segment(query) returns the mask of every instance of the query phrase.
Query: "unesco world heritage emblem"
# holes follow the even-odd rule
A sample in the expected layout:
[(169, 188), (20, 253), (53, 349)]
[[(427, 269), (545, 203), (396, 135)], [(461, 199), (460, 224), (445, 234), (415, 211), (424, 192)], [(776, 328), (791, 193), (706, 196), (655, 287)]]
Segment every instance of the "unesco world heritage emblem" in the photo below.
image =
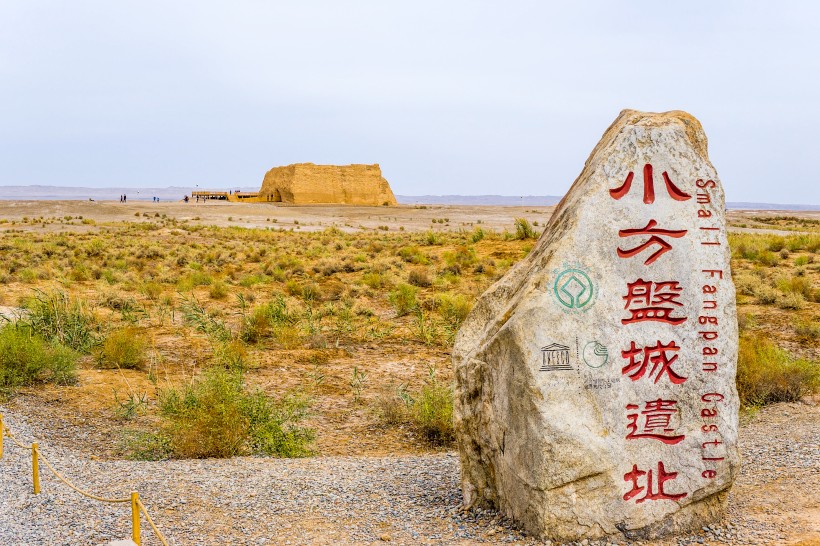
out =
[(569, 311), (585, 311), (589, 309), (594, 302), (596, 294), (596, 289), (589, 275), (581, 268), (573, 267), (564, 270), (558, 273), (552, 287), (553, 293), (559, 304)]
[(541, 348), (542, 362), (539, 371), (548, 371), (571, 370), (573, 369), (570, 364), (570, 347), (557, 343), (553, 343)]

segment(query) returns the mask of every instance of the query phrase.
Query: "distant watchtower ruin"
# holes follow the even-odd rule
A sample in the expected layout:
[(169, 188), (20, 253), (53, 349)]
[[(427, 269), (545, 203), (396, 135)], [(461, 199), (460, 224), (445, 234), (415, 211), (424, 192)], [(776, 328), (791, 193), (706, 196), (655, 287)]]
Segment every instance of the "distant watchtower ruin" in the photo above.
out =
[(266, 202), (279, 202), (293, 204), (342, 204), (380, 206), (392, 206), (397, 204), (395, 197), (378, 164), (370, 165), (357, 164), (341, 166), (331, 165), (317, 165), (310, 163), (300, 163), (271, 169), (266, 174), (256, 200)]

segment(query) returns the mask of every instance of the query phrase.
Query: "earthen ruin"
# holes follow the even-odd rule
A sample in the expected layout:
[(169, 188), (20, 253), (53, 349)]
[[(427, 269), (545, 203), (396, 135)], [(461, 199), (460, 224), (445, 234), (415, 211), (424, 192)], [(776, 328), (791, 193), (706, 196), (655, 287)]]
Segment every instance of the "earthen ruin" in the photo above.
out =
[(266, 173), (259, 194), (259, 201), (299, 204), (345, 204), (378, 206), (397, 205), (395, 197), (387, 181), (383, 178), (378, 164), (371, 165), (355, 164), (342, 166), (330, 165), (317, 165), (310, 163), (301, 163), (271, 169)]
[(192, 198), (223, 200), (238, 202), (268, 202), (292, 204), (341, 204), (375, 206), (393, 206), (398, 203), (387, 181), (382, 175), (378, 164), (369, 165), (357, 164), (339, 166), (335, 165), (318, 165), (311, 163), (300, 163), (273, 168), (265, 174), (261, 189), (257, 192), (212, 191), (208, 190), (192, 192)]

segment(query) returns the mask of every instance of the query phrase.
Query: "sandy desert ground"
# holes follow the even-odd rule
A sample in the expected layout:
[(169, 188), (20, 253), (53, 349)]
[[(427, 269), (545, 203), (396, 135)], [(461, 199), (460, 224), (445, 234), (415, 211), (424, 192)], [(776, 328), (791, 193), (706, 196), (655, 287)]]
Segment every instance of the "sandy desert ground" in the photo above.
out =
[[(115, 477), (133, 471), (133, 483), (146, 491), (161, 523), (180, 544), (363, 544), (389, 541), (401, 544), (535, 543), (494, 513), (461, 513), (458, 504), (458, 464), (452, 452), (426, 446), (406, 430), (381, 426), (373, 416), (371, 402), (396, 381), (422, 383), (428, 365), (436, 366), (444, 379), (449, 379), (449, 344), (419, 342), (409, 318), (394, 317), (391, 309), (378, 303), (379, 291), (364, 290), (357, 296), (373, 307), (375, 318), (392, 323), (393, 332), (382, 341), (351, 339), (318, 350), (264, 346), (255, 349), (261, 365), (253, 371), (254, 382), (269, 390), (297, 385), (321, 366), (327, 379), (317, 391), (311, 425), (317, 429), (316, 457), (298, 460), (255, 458), (204, 461), (126, 462), (116, 446), (120, 431), (133, 425), (149, 427), (157, 420), (151, 414), (126, 422), (113, 416), (114, 394), (154, 389), (144, 370), (99, 370), (89, 358), (79, 369), (79, 385), (27, 388), (0, 407), (25, 432), (43, 439), (75, 473), (112, 492), (116, 489)], [(287, 206), (266, 204), (37, 201), (0, 202), (0, 238), (31, 240), (33, 246), (5, 245), (6, 250), (33, 252), (61, 233), (84, 239), (107, 236), (114, 239), (126, 225), (156, 223), (158, 228), (144, 233), (144, 245), (190, 243), (209, 253), (207, 231), (182, 232), (177, 225), (256, 228), (318, 235), (333, 227), (353, 237), (421, 237), (427, 233), (513, 232), (516, 217), (543, 227), (553, 207), (417, 206), (381, 207)], [(744, 468), (730, 499), (728, 521), (692, 536), (672, 538), (657, 544), (706, 543), (820, 545), (820, 417), (816, 399), (773, 406), (744, 415), (741, 434)], [(26, 493), (26, 480), (15, 474), (26, 462), (17, 455), (12, 466), (0, 464), (1, 492), (14, 501), (0, 506), (0, 544), (75, 544), (46, 538), (48, 529), (23, 519), (34, 511), (44, 515), (55, 530), (69, 517), (70, 494), (32, 499)], [(750, 296), (740, 306), (754, 326), (803, 358), (819, 358), (820, 347), (794, 333), (794, 315), (809, 323), (818, 319), (818, 304), (809, 302), (799, 313), (760, 303)], [(163, 355), (171, 378), (189, 373), (185, 360), (204, 360), (208, 344), (172, 321), (156, 328), (155, 349)], [(820, 212), (729, 211), (730, 231), (787, 236), (803, 233), (801, 224), (775, 217), (820, 221)], [(31, 290), (62, 286), (91, 300), (103, 285), (91, 279), (65, 283), (49, 268), (29, 282), (12, 275), (0, 287), (0, 306), (13, 310)], [(479, 263), (495, 263), (499, 273), (526, 253), (533, 243), (498, 238), (475, 244)], [(86, 521), (72, 524), (77, 537), (123, 535), (124, 519), (91, 514)], [(368, 391), (354, 401), (350, 395), (350, 372), (358, 366), (369, 371)], [(487, 272), (452, 282), (472, 298), (493, 279)], [(448, 242), (442, 248), (430, 247), (431, 270), (447, 262)], [(245, 479), (275, 492), (248, 499)], [(213, 308), (227, 305), (227, 300), (208, 299), (207, 287), (197, 287), (198, 293)], [(169, 490), (162, 477), (186, 483), (184, 495)], [(397, 277), (418, 266), (400, 263), (389, 250)], [(340, 273), (343, 284), (355, 285), (357, 273)], [(438, 278), (432, 287), (421, 289), (432, 297), (443, 289)], [(153, 305), (139, 288), (134, 288), (134, 299)], [(225, 282), (238, 288), (243, 271), (233, 280), (226, 275)], [(399, 497), (387, 500), (379, 487)], [(370, 483), (370, 472), (384, 474)], [(260, 525), (254, 511), (268, 518)], [(745, 262), (736, 271), (754, 268)], [(26, 534), (28, 542), (10, 537)], [(259, 290), (281, 290), (280, 285)], [(236, 261), (247, 258), (240, 250)], [(213, 500), (216, 489), (224, 496)]]

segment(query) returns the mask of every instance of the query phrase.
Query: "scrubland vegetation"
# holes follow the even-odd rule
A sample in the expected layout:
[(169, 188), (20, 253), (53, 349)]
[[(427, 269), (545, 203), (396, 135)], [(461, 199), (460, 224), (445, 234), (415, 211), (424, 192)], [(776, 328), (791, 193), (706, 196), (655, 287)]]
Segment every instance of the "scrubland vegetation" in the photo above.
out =
[[(348, 438), (390, 437), (406, 449), (431, 449), (452, 443), (452, 399), (449, 351), (455, 334), (478, 295), (530, 250), (540, 232), (537, 223), (518, 218), (507, 233), (474, 226), (468, 230), (413, 232), (381, 230), (350, 234), (332, 228), (317, 233), (194, 225), (157, 215), (148, 221), (89, 225), (94, 228), (83, 233), (11, 228), (0, 234), (0, 305), (25, 308), (21, 318), (0, 328), (0, 392), (5, 395), (40, 384), (70, 385), (92, 372), (123, 379), (125, 387), (99, 389), (99, 408), (117, 424), (121, 456), (142, 458), (227, 456), (258, 453), (279, 456), (305, 456), (340, 443), (334, 431), (356, 422)], [(820, 233), (784, 235), (730, 234), (741, 330), (738, 387), (745, 406), (799, 399), (820, 390)], [(65, 219), (39, 219), (26, 221), (26, 227), (65, 223)], [(756, 223), (782, 228), (801, 225), (775, 219)], [(70, 400), (72, 390), (59, 388), (60, 397)]]

